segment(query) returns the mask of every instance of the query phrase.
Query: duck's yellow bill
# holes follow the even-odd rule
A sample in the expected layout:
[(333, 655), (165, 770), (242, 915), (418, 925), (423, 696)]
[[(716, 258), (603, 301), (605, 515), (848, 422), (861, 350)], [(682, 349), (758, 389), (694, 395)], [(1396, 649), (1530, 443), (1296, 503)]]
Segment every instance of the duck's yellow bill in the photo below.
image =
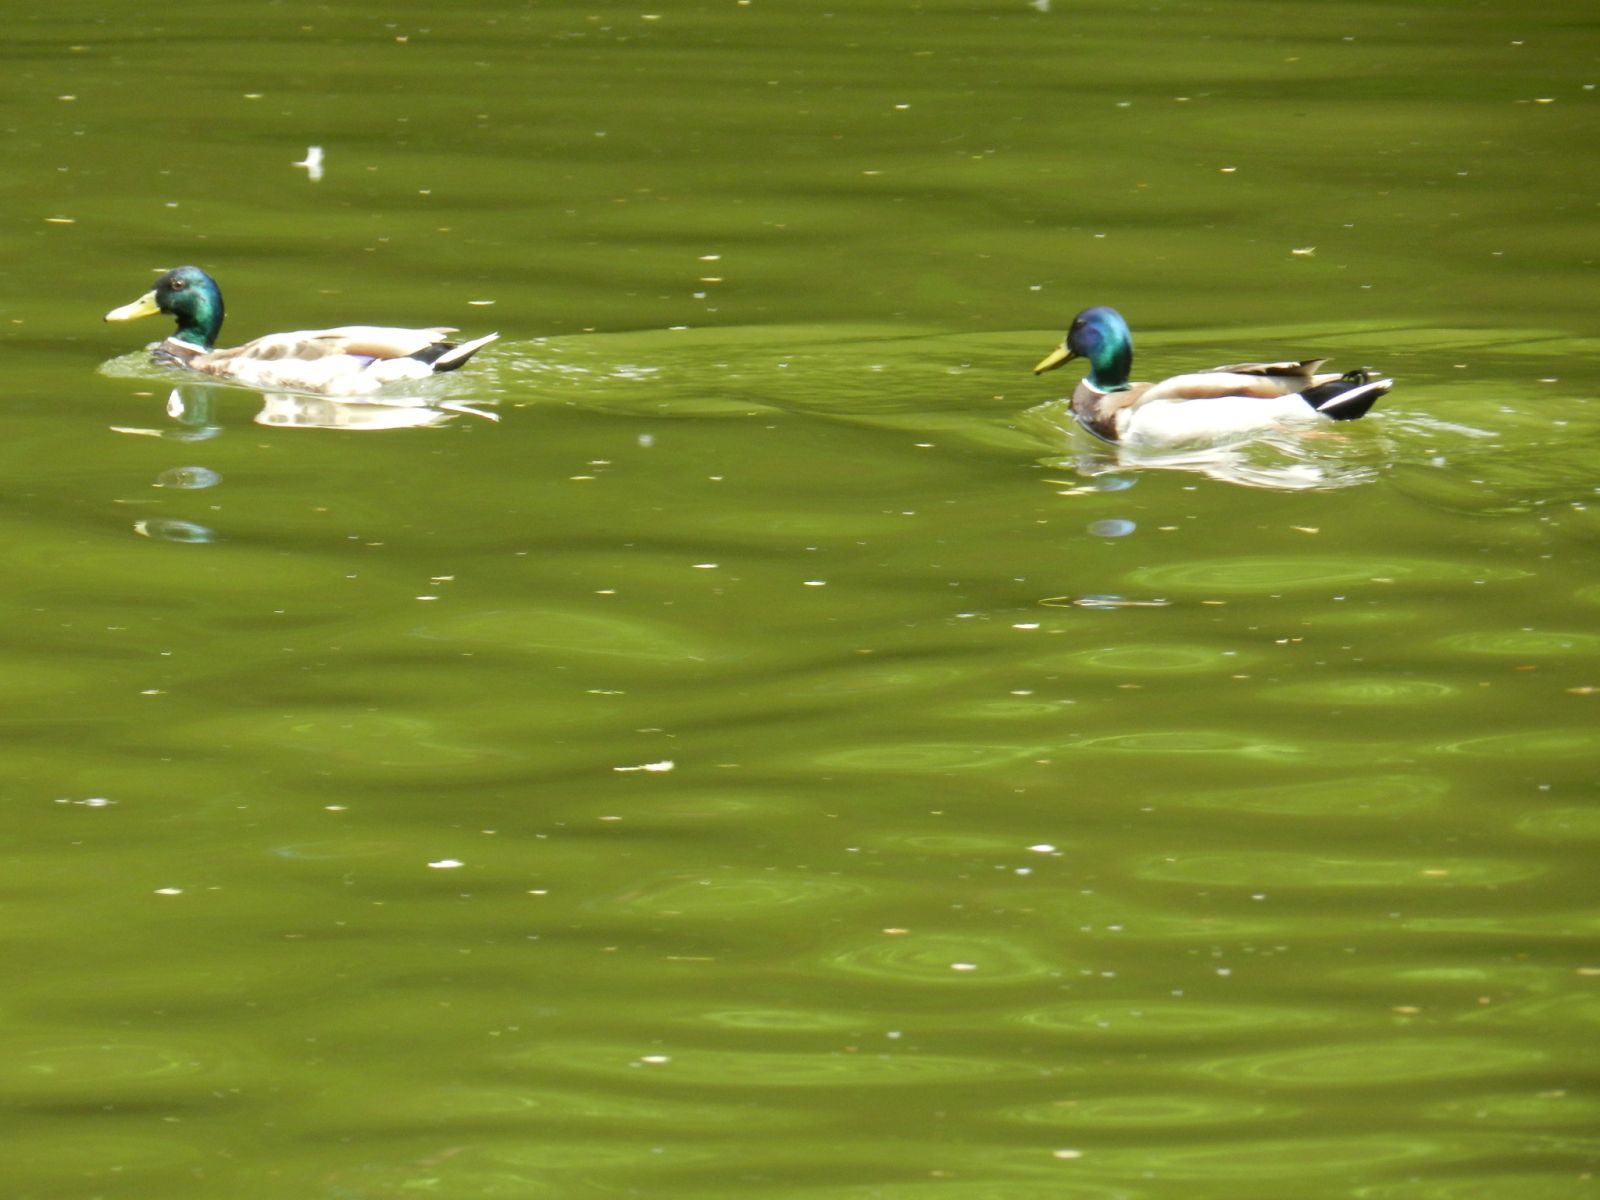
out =
[(1037, 364), (1033, 371), (1037, 375), (1059, 367), (1076, 356), (1063, 345), (1058, 347)]
[(158, 314), (160, 310), (155, 291), (153, 290), (130, 303), (114, 309), (107, 313), (104, 318), (105, 321), (127, 321)]

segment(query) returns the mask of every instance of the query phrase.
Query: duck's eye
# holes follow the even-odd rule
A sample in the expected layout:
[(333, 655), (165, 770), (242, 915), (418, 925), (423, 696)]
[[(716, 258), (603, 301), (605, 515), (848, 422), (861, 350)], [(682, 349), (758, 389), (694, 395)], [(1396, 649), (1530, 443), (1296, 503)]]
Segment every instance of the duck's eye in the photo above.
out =
[(173, 290), (182, 290), (187, 287), (187, 282), (182, 279), (177, 279), (172, 281), (171, 285)]

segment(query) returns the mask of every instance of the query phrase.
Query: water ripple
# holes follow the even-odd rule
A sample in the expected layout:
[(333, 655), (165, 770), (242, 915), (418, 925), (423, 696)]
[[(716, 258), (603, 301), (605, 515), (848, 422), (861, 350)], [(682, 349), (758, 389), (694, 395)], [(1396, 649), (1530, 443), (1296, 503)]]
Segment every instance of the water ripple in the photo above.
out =
[(527, 607), (439, 616), (417, 625), (414, 634), (420, 638), (492, 648), (497, 653), (534, 651), (543, 654), (595, 656), (626, 659), (631, 662), (670, 662), (714, 658), (712, 646), (687, 637), (681, 630), (648, 620), (611, 613)]
[(1517, 832), (1527, 837), (1556, 842), (1600, 842), (1600, 810), (1592, 807), (1565, 807), (1539, 810), (1527, 813), (1515, 822), (1514, 827)]
[(1044, 751), (1039, 747), (981, 743), (940, 743), (894, 744), (867, 744), (832, 750), (818, 755), (813, 760), (817, 766), (833, 769), (903, 772), (979, 771), (1039, 757)]
[(1493, 1092), (1453, 1097), (1426, 1107), (1423, 1114), (1431, 1119), (1461, 1123), (1466, 1128), (1481, 1129), (1486, 1127), (1517, 1128), (1573, 1127), (1588, 1131), (1600, 1128), (1600, 1098), (1560, 1089), (1543, 1092)]
[(1548, 729), (1496, 734), (1443, 743), (1438, 748), (1443, 751), (1483, 758), (1530, 759), (1538, 761), (1573, 758), (1593, 759), (1600, 754), (1600, 731), (1584, 728), (1570, 730)]
[(1326, 890), (1411, 887), (1489, 887), (1536, 878), (1548, 870), (1544, 865), (1493, 859), (1392, 859), (1341, 857), (1284, 851), (1246, 851), (1230, 853), (1180, 855), (1146, 859), (1134, 869), (1138, 877), (1164, 882)]
[(1224, 1096), (1156, 1093), (1152, 1094), (1097, 1096), (1021, 1106), (1003, 1111), (1004, 1116), (1025, 1124), (1058, 1125), (1073, 1130), (1135, 1130), (1154, 1131), (1294, 1118), (1301, 1110), (1294, 1106)]
[(1190, 807), (1276, 814), (1288, 816), (1327, 816), (1378, 813), (1384, 815), (1399, 815), (1436, 810), (1451, 784), (1437, 776), (1392, 774), (1388, 775), (1361, 775), (1310, 782), (1171, 793), (1162, 797), (1164, 803)]
[(1326, 1010), (1248, 1005), (1230, 1005), (1171, 999), (1142, 1003), (1109, 1004), (1086, 1001), (1062, 1003), (1020, 1013), (1011, 1018), (1022, 1025), (1067, 1034), (1090, 1036), (1096, 1039), (1171, 1039), (1181, 1041), (1246, 1034), (1253, 1037), (1272, 1033), (1327, 1028), (1347, 1018)]
[[(1032, 1182), (978, 1177), (970, 1170), (962, 1169), (958, 1191), (953, 1191), (948, 1183), (937, 1180), (902, 1183), (877, 1183), (852, 1186), (790, 1189), (779, 1191), (763, 1190), (763, 1195), (779, 1200), (931, 1200), (935, 1197), (959, 1196), (959, 1200), (1150, 1200), (1151, 1193), (1143, 1189), (1066, 1177), (1068, 1173), (1077, 1174), (1071, 1165), (1051, 1162), (1046, 1168), (1057, 1177), (1049, 1182)], [(1009, 1163), (994, 1164), (997, 1172), (1016, 1173), (1017, 1157), (1013, 1151)]]
[(957, 987), (978, 984), (1011, 984), (1059, 975), (1066, 965), (1058, 956), (1042, 954), (1027, 946), (992, 933), (971, 937), (937, 934), (887, 938), (847, 948), (826, 956), (825, 964), (833, 969), (883, 981)]
[(1113, 1146), (1087, 1154), (1078, 1166), (1089, 1172), (1129, 1178), (1157, 1177), (1163, 1180), (1276, 1180), (1282, 1195), (1304, 1189), (1307, 1180), (1348, 1178), (1356, 1174), (1440, 1157), (1445, 1149), (1438, 1140), (1382, 1134), (1348, 1134), (1338, 1137), (1265, 1139), (1257, 1141), (1151, 1145), (1142, 1139), (1137, 1146)]
[(1480, 631), (1453, 635), (1437, 640), (1436, 645), (1449, 651), (1492, 656), (1529, 657), (1556, 657), (1567, 659), (1575, 656), (1600, 654), (1600, 634), (1574, 631), (1546, 631), (1525, 629), (1512, 630)]
[(1530, 572), (1517, 568), (1420, 559), (1396, 559), (1306, 555), (1289, 557), (1253, 556), (1197, 560), (1140, 568), (1129, 575), (1138, 586), (1166, 592), (1217, 593), (1244, 595), (1278, 593), (1373, 584), (1463, 584), (1479, 580), (1499, 582), (1527, 577)]
[(1463, 690), (1456, 686), (1437, 682), (1373, 677), (1345, 677), (1337, 679), (1264, 688), (1261, 692), (1262, 697), (1315, 706), (1365, 707), (1399, 705), (1422, 705), (1460, 697)]
[(1368, 1087), (1411, 1084), (1530, 1069), (1550, 1064), (1548, 1051), (1474, 1039), (1430, 1039), (1392, 1039), (1375, 1042), (1353, 1042), (1229, 1057), (1188, 1067), (1191, 1072), (1254, 1086), (1326, 1087), (1333, 1086)]
[(1208, 671), (1238, 671), (1245, 660), (1234, 654), (1204, 644), (1163, 643), (1123, 643), (1116, 646), (1079, 651), (1039, 665), (1048, 666), (1079, 664), (1099, 671), (1122, 674), (1131, 673), (1202, 673)]
[(1108, 735), (1083, 739), (1069, 744), (1074, 752), (1108, 752), (1120, 754), (1155, 755), (1204, 755), (1235, 756), (1248, 759), (1277, 760), (1294, 759), (1306, 753), (1299, 745), (1271, 741), (1225, 730), (1184, 729)]
[(993, 1057), (969, 1057), (908, 1053), (854, 1052), (848, 1049), (783, 1051), (697, 1047), (626, 1052), (618, 1047), (567, 1041), (506, 1055), (503, 1062), (545, 1074), (556, 1067), (600, 1078), (627, 1078), (634, 1089), (653, 1086), (674, 1091), (712, 1087), (766, 1092), (775, 1087), (886, 1087), (1037, 1078), (1041, 1069), (1038, 1063), (1014, 1063)]
[(189, 1040), (169, 1041), (108, 1035), (90, 1039), (31, 1037), (24, 1043), (9, 1045), (0, 1056), (0, 1095), (13, 1102), (52, 1103), (95, 1100), (103, 1103), (113, 1097), (133, 1095), (171, 1100), (186, 1093), (203, 1097), (239, 1067), (236, 1054)]
[(752, 875), (675, 876), (631, 887), (624, 895), (591, 901), (586, 907), (601, 911), (619, 910), (641, 915), (732, 918), (799, 906), (811, 906), (860, 896), (867, 890), (865, 885), (836, 878), (778, 872), (766, 872)]

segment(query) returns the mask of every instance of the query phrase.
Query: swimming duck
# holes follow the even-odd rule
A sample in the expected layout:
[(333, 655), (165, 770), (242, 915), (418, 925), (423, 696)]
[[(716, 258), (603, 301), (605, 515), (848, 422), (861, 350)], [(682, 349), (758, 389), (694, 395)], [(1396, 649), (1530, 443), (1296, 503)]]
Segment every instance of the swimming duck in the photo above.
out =
[(106, 321), (123, 321), (163, 313), (176, 318), (176, 330), (154, 348), (155, 359), (263, 389), (288, 390), (338, 396), (368, 395), (393, 382), (421, 379), (460, 367), (478, 350), (498, 337), (493, 333), (464, 343), (446, 340), (456, 330), (445, 327), (415, 329), (360, 326), (272, 334), (231, 349), (217, 349), (214, 344), (223, 324), (224, 304), (216, 282), (197, 266), (183, 266), (164, 273), (147, 294), (106, 314)]
[(1091, 307), (1077, 314), (1062, 344), (1033, 368), (1037, 375), (1077, 358), (1088, 359), (1090, 370), (1072, 394), (1072, 414), (1090, 433), (1116, 444), (1153, 449), (1213, 444), (1237, 440), (1284, 425), (1359, 419), (1394, 383), (1366, 367), (1341, 374), (1316, 372), (1326, 359), (1229, 365), (1174, 376), (1153, 384), (1129, 381), (1133, 352), (1131, 333), (1123, 317), (1111, 307)]

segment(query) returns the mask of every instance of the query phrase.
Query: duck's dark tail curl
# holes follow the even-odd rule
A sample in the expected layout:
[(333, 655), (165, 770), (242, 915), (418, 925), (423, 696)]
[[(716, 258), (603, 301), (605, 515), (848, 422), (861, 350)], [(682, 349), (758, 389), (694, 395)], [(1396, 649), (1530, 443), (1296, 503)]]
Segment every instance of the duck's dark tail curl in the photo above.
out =
[(1340, 379), (1314, 386), (1301, 393), (1301, 397), (1314, 409), (1334, 420), (1352, 420), (1364, 416), (1378, 400), (1393, 387), (1393, 380), (1381, 377), (1373, 368), (1359, 368), (1345, 373)]
[(439, 342), (407, 356), (430, 365), (435, 373), (454, 370), (465, 364), (480, 348), (497, 339), (498, 333), (492, 333), (483, 337), (463, 343)]

